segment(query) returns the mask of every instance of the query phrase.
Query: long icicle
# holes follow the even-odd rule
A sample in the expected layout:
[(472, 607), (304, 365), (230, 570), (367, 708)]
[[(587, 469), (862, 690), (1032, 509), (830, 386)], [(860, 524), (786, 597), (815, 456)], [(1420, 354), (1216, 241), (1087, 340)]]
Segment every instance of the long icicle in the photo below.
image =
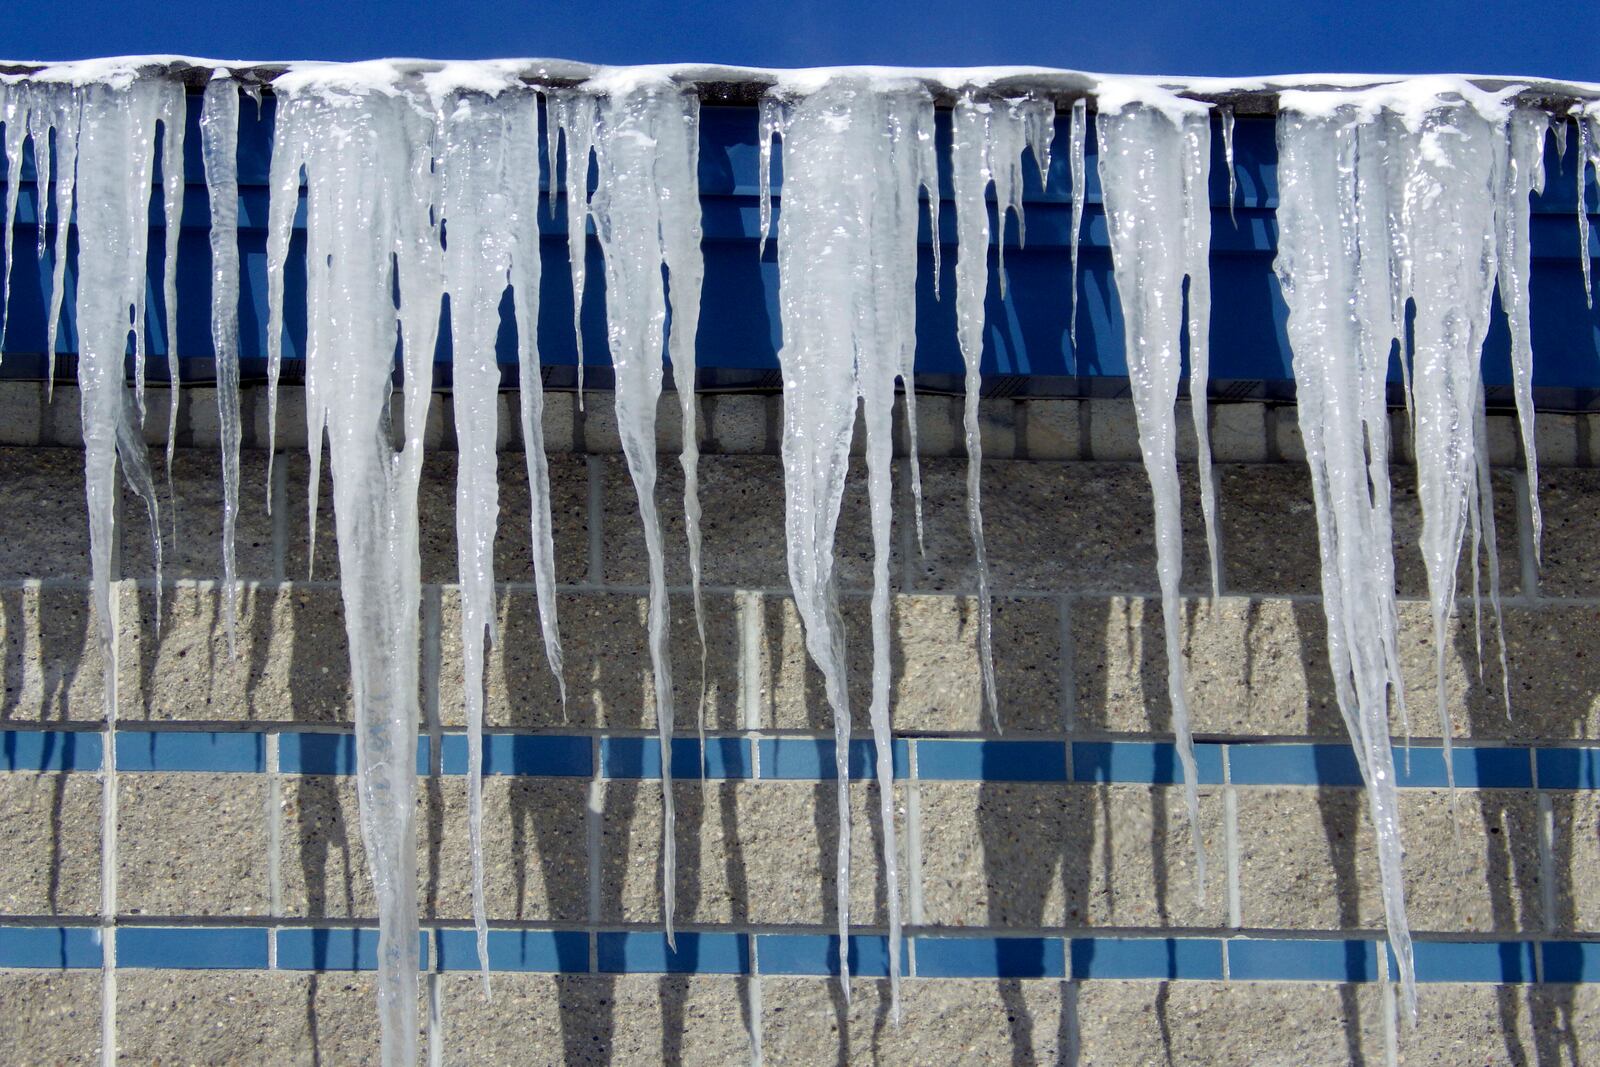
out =
[(224, 578), (220, 596), (231, 656), (237, 656), (237, 588), (235, 542), (239, 504), (240, 450), (242, 435), (240, 405), (239, 336), (240, 259), (237, 239), (238, 219), (237, 149), (240, 109), (239, 85), (224, 71), (219, 71), (205, 88), (200, 123), (202, 154), (210, 212), (211, 286), (211, 330), (214, 354), (224, 494), (222, 554)]
[[(417, 497), (439, 319), (441, 282), (432, 165), (430, 111), (404, 91), (388, 94), (339, 83), (336, 73), (321, 82), (316, 68), (277, 79), (279, 140), (292, 146), (288, 167), (303, 163), (307, 178), (307, 415), (313, 508), (325, 428), (331, 457), (341, 585), (351, 657), (361, 825), (379, 912), (378, 988), (383, 1062), (390, 1067), (415, 1062), (419, 951), (416, 889), (415, 766), (417, 748), (420, 585)], [(403, 373), (403, 427), (398, 452), (393, 442), (391, 379), (398, 339)], [(296, 184), (279, 171), (273, 198), (297, 196)], [(293, 212), (274, 202), (274, 219)]]
[(173, 540), (177, 544), (179, 516), (172, 475), (180, 407), (181, 381), (177, 331), (178, 281), (178, 260), (185, 183), (184, 162), (184, 143), (186, 131), (186, 94), (172, 94), (163, 99), (160, 117), (164, 246), (163, 275), (166, 358), (169, 382), (168, 415), (165, 456), (165, 469), (169, 500), (171, 504)]
[[(959, 99), (953, 113), (952, 182), (956, 210), (959, 252), (956, 266), (958, 338), (965, 365), (964, 429), (967, 457), (968, 528), (974, 547), (978, 593), (978, 642), (983, 701), (997, 730), (1000, 726), (994, 668), (990, 582), (982, 523), (980, 484), (982, 453), (979, 407), (990, 231), (987, 189), (992, 183), (995, 189), (999, 275), (1002, 294), (1006, 283), (1003, 265), (1004, 223), (1008, 210), (1016, 214), (1021, 236), (1021, 155), (1033, 130), (1053, 127), (1054, 105), (1040, 100), (979, 101), (969, 93)], [(1048, 173), (1047, 141), (1035, 136), (1034, 152), (1042, 176)]]
[[(1182, 539), (1176, 447), (1175, 405), (1181, 368), (1180, 332), (1183, 326), (1183, 283), (1187, 275), (1190, 287), (1191, 395), (1203, 469), (1209, 473), (1203, 390), (1205, 356), (1207, 272), (1202, 254), (1208, 229), (1204, 176), (1210, 121), (1205, 107), (1169, 97), (1156, 105), (1103, 99), (1096, 117), (1101, 185), (1110, 236), (1115, 282), (1124, 313), (1125, 348), (1142, 456), (1152, 487), (1157, 559), (1168, 672), (1167, 685), (1196, 863), (1197, 891), (1204, 898), (1206, 862), (1199, 818), (1198, 786), (1182, 651), (1180, 590)], [(1208, 477), (1201, 484), (1203, 509), (1213, 513)], [(1215, 539), (1210, 535), (1213, 587), (1217, 587)]]
[(849, 905), (850, 863), (849, 746), (852, 728), (833, 550), (858, 400), (864, 415), (874, 551), (872, 607), (873, 675), (871, 710), (889, 918), (889, 968), (894, 1016), (899, 1011), (900, 900), (893, 798), (892, 734), (888, 702), (890, 478), (894, 382), (909, 363), (906, 303), (914, 297), (919, 190), (938, 195), (922, 161), (924, 139), (933, 129), (932, 101), (919, 86), (887, 88), (840, 76), (793, 100), (770, 94), (763, 105), (763, 141), (781, 134), (784, 150), (784, 205), (778, 220), (779, 300), (783, 342), (778, 355), (784, 378), (785, 529), (788, 570), (809, 654), (820, 670), (834, 719), (839, 818), (836, 893), (842, 995), (849, 997)]

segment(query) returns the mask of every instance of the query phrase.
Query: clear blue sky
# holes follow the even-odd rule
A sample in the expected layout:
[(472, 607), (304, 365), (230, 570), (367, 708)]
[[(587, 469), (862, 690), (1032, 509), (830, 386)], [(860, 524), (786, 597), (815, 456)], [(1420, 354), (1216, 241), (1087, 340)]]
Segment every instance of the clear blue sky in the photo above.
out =
[(1456, 0), (1241, 0), (1230, 4), (1176, 0), (1041, 0), (892, 3), (884, 0), (799, 0), (781, 5), (713, 0), (673, 4), (648, 0), (412, 0), (199, 0), (10, 0), (0, 51), (9, 59), (64, 59), (116, 54), (166, 52), (258, 59), (318, 58), (551, 56), (611, 63), (702, 61), (778, 66), (872, 63), (921, 65), (1038, 64), (1113, 72), (1220, 75), (1321, 71), (1502, 73), (1600, 81), (1600, 1)]

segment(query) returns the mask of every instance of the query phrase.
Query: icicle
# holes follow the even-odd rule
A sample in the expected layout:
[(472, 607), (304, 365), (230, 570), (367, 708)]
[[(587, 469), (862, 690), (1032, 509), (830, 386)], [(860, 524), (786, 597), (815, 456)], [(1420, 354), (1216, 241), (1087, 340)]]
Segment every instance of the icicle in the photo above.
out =
[[(50, 133), (52, 117), (47, 107), (29, 107), (26, 122), (33, 144), (35, 169), (36, 241), (36, 259), (42, 265), (45, 261), (48, 247), (47, 232), (48, 199), (52, 176)], [(0, 87), (0, 96), (6, 91)]]
[(65, 291), (65, 270), (68, 253), (77, 171), (79, 115), (76, 99), (64, 93), (56, 93), (41, 99), (36, 106), (39, 110), (47, 110), (49, 127), (55, 130), (56, 174), (54, 196), (56, 227), (53, 253), (49, 309), (47, 313), (47, 400), (53, 400), (56, 358), (56, 344)]
[(1071, 181), (1072, 215), (1070, 245), (1071, 267), (1071, 283), (1069, 325), (1069, 334), (1075, 357), (1077, 352), (1077, 309), (1079, 290), (1079, 249), (1086, 194), (1086, 156), (1087, 100), (1080, 98), (1074, 101), (1071, 116), (1069, 140), (1069, 157)]
[(163, 293), (165, 305), (166, 345), (169, 392), (168, 422), (165, 461), (169, 497), (172, 507), (173, 538), (176, 545), (178, 517), (172, 470), (176, 442), (181, 385), (177, 333), (177, 264), (185, 183), (183, 149), (186, 130), (186, 95), (179, 94), (164, 98), (159, 119), (162, 131), (163, 222), (165, 241), (165, 255), (163, 263)]
[(221, 597), (230, 653), (237, 658), (237, 595), (235, 541), (239, 502), (239, 452), (242, 435), (240, 408), (239, 335), (240, 259), (237, 240), (238, 206), (237, 151), (240, 106), (238, 86), (225, 71), (219, 71), (205, 88), (200, 125), (202, 152), (210, 210), (211, 286), (211, 328), (215, 363), (224, 495), (222, 552), (224, 577)]
[(1510, 328), (1513, 386), (1526, 465), (1535, 563), (1541, 559), (1542, 524), (1532, 389), (1532, 359), (1529, 296), (1531, 272), (1530, 233), (1530, 195), (1543, 193), (1544, 179), (1543, 154), (1550, 119), (1544, 112), (1533, 109), (1517, 109), (1510, 118), (1503, 202), (1499, 211), (1498, 288)]
[(874, 548), (872, 613), (873, 675), (871, 708), (889, 910), (891, 983), (897, 1019), (900, 921), (889, 696), (888, 566), (890, 522), (891, 419), (896, 375), (907, 366), (914, 339), (906, 307), (914, 298), (919, 186), (934, 196), (933, 177), (919, 162), (921, 139), (933, 126), (932, 102), (923, 89), (837, 77), (780, 108), (769, 98), (767, 116), (784, 141), (784, 206), (778, 222), (779, 301), (783, 340), (779, 353), (785, 392), (783, 445), (788, 569), (809, 652), (820, 669), (834, 718), (840, 827), (836, 884), (841, 982), (848, 998), (849, 870), (849, 743), (851, 727), (842, 620), (839, 613), (833, 551), (858, 397), (863, 406)]
[[(616, 417), (623, 448), (640, 507), (650, 568), (648, 635), (655, 685), (655, 708), (660, 745), (663, 806), (663, 920), (669, 944), (674, 944), (676, 856), (671, 750), (674, 722), (674, 688), (668, 641), (670, 615), (660, 523), (656, 507), (656, 414), (662, 387), (664, 349), (673, 359), (683, 420), (681, 461), (685, 474), (685, 509), (696, 616), (704, 653), (704, 626), (699, 587), (699, 510), (696, 473), (693, 351), (703, 274), (697, 177), (699, 98), (665, 81), (644, 81), (613, 90), (602, 85), (556, 97), (568, 145), (580, 144), (577, 159), (587, 159), (586, 145), (592, 143), (600, 179), (586, 213), (594, 218), (605, 266), (608, 339), (615, 379)], [(575, 189), (569, 146), (568, 205)], [(582, 131), (575, 127), (586, 116), (596, 124)], [(569, 205), (569, 227), (573, 218), (585, 213)], [(673, 312), (668, 340), (668, 302)], [(575, 263), (582, 244), (574, 244)], [(699, 713), (703, 737), (703, 700)]]
[(12, 271), (14, 260), (15, 223), (20, 191), (24, 146), (28, 131), (28, 104), (31, 86), (26, 83), (0, 84), (0, 121), (4, 127), (4, 137), (0, 144), (6, 161), (4, 211), (3, 223), (4, 227), (3, 257), (0, 261), (0, 344), (3, 344), (8, 321)]
[[(1578, 105), (1572, 112), (1578, 135), (1576, 159), (1576, 207), (1579, 235), (1579, 256), (1587, 307), (1593, 308), (1593, 297), (1591, 277), (1590, 227), (1587, 204), (1587, 176), (1591, 162), (1600, 154), (1600, 146), (1595, 145), (1595, 139), (1582, 107)], [(1600, 177), (1600, 161), (1595, 162), (1596, 173)]]
[[(987, 188), (994, 183), (999, 247), (1003, 250), (1006, 211), (1014, 211), (1022, 234), (1021, 155), (1025, 140), (1030, 141), (1042, 175), (1048, 174), (1048, 139), (1036, 131), (1053, 127), (1054, 107), (1050, 102), (1030, 100), (979, 102), (968, 93), (958, 101), (953, 114), (952, 179), (956, 208), (959, 253), (956, 266), (958, 337), (966, 367), (964, 420), (967, 455), (968, 524), (975, 551), (979, 606), (978, 637), (983, 698), (996, 729), (1000, 728), (992, 648), (992, 611), (980, 498), (981, 438), (978, 417), (990, 235)], [(999, 272), (1002, 294), (1006, 283), (1001, 250)]]
[(1197, 867), (1197, 889), (1203, 898), (1206, 863), (1198, 813), (1198, 785), (1189, 720), (1182, 652), (1180, 592), (1182, 541), (1176, 449), (1175, 403), (1181, 368), (1180, 332), (1183, 325), (1183, 281), (1189, 279), (1190, 388), (1200, 460), (1202, 505), (1206, 515), (1214, 591), (1218, 585), (1204, 393), (1210, 284), (1204, 255), (1209, 239), (1209, 206), (1204, 195), (1210, 122), (1205, 107), (1171, 99), (1166, 110), (1137, 103), (1112, 108), (1102, 98), (1097, 118), (1101, 184), (1108, 224), (1116, 285), (1125, 320), (1125, 345), (1141, 450), (1153, 492), (1158, 570), (1168, 665), (1168, 688)]
[(569, 267), (573, 297), (573, 323), (576, 345), (578, 398), (580, 410), (583, 406), (584, 348), (581, 312), (586, 281), (588, 205), (588, 173), (598, 115), (596, 98), (585, 94), (568, 92), (553, 94), (547, 98), (547, 121), (554, 121), (554, 131), (549, 134), (552, 144), (558, 132), (565, 137), (566, 150), (563, 186), (566, 206), (569, 250)]
[(1234, 150), (1235, 114), (1232, 107), (1224, 105), (1218, 109), (1223, 140), (1225, 163), (1227, 169), (1228, 189), (1228, 201), (1230, 221), (1237, 228), (1235, 209), (1237, 194), (1237, 179)]
[[(351, 656), (361, 824), (379, 912), (378, 993), (385, 1065), (414, 1063), (417, 1026), (418, 927), (416, 894), (415, 765), (417, 739), (420, 584), (417, 497), (440, 311), (441, 275), (430, 140), (432, 112), (409, 94), (317, 81), (317, 67), (278, 78), (278, 140), (286, 149), (283, 169), (274, 158), (272, 239), (285, 238), (297, 191), (293, 175), (303, 162), (307, 180), (307, 416), (314, 502), (324, 427), (331, 457), (342, 594)], [(403, 442), (397, 452), (391, 438), (391, 379), (398, 336), (403, 371)], [(282, 307), (273, 307), (273, 322), (281, 323)]]
[[(78, 378), (81, 396), (93, 594), (100, 625), (108, 721), (115, 722), (117, 709), (117, 649), (110, 592), (111, 553), (114, 542), (116, 472), (119, 461), (129, 485), (148, 510), (154, 547), (157, 611), (160, 618), (161, 558), (158, 505), (145, 447), (133, 415), (125, 383), (125, 356), (129, 342), (130, 316), (144, 296), (147, 257), (148, 217), (157, 121), (166, 98), (182, 95), (182, 86), (154, 79), (136, 79), (120, 85), (92, 84), (76, 89), (42, 83), (38, 88), (61, 110), (77, 110), (82, 116), (76, 159), (78, 224), (95, 239), (80, 243), (76, 313), (79, 337)], [(57, 203), (63, 223), (71, 217), (71, 204)]]
[[(567, 701), (556, 601), (551, 495), (542, 421), (544, 400), (537, 334), (541, 265), (537, 207), (539, 168), (537, 141), (537, 113), (530, 104), (523, 121), (532, 122), (531, 140), (515, 130), (508, 148), (507, 165), (509, 175), (522, 175), (531, 184), (516, 189), (509, 221), (513, 241), (509, 272), (517, 334), (519, 374), (519, 415), (530, 494), (532, 558), (543, 645), (565, 709)], [(553, 204), (555, 153), (549, 153), (549, 193)], [(533, 203), (523, 201), (528, 189), (533, 190)]]
[[(279, 379), (281, 373), (284, 323), (283, 310), (284, 277), (293, 233), (293, 225), (299, 207), (302, 169), (308, 150), (309, 130), (287, 127), (283, 122), (283, 102), (278, 100), (275, 104), (276, 121), (269, 170), (269, 202), (266, 250), (268, 311), (267, 345), (268, 359), (268, 455), (266, 511), (270, 514), (272, 503), (272, 477), (276, 451), (276, 429)], [(314, 566), (317, 504), (321, 488), (314, 479), (310, 486), (309, 536), (307, 541), (308, 579)]]

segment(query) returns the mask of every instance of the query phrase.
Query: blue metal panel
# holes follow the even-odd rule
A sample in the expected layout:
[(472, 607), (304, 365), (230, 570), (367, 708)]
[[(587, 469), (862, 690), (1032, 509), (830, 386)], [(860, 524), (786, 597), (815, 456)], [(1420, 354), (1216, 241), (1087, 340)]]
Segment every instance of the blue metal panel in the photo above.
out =
[[(1027, 244), (1021, 248), (1015, 223), (1006, 226), (1008, 290), (1004, 298), (991, 277), (984, 365), (987, 374), (1081, 379), (1069, 388), (1090, 388), (1094, 379), (1125, 377), (1121, 318), (1112, 278), (1092, 130), (1089, 139), (1076, 350), (1069, 340), (1070, 181), (1065, 116), (1059, 121), (1047, 188), (1031, 161), (1024, 164)], [(697, 348), (700, 366), (720, 370), (775, 370), (779, 331), (775, 251), (758, 256), (757, 119), (753, 107), (703, 108), (700, 162), (707, 284)], [(1284, 307), (1272, 270), (1277, 186), (1274, 126), (1270, 119), (1240, 118), (1236, 128), (1237, 209), (1230, 220), (1221, 138), (1213, 137), (1212, 181), (1213, 377), (1224, 392), (1230, 381), (1269, 382), (1269, 392), (1287, 394), (1291, 377)], [(1575, 142), (1562, 160), (1547, 152), (1548, 191), (1534, 203), (1532, 305), (1537, 385), (1545, 389), (1600, 389), (1600, 309), (1585, 307), (1577, 255)], [(246, 104), (241, 117), (239, 165), (243, 286), (241, 329), (246, 375), (264, 370), (267, 183), (274, 104), (269, 98), (260, 111)], [(178, 349), (189, 377), (210, 376), (208, 206), (199, 154), (199, 98), (191, 95), (185, 153), (188, 181), (179, 254)], [(933, 285), (931, 235), (925, 220), (918, 290), (918, 373), (951, 376), (962, 368), (954, 330), (954, 211), (948, 195), (949, 114), (940, 113), (938, 127), (943, 194), (938, 237), (945, 251), (939, 298)], [(34, 256), (38, 206), (30, 158), (24, 165), (13, 275), (12, 313), (0, 375), (41, 374), (49, 266)], [(564, 211), (538, 211), (544, 239), (539, 336), (544, 364), (569, 367), (575, 362)], [(149, 324), (152, 378), (164, 377), (165, 331), (161, 281), (161, 210), (152, 203)], [(583, 323), (587, 361), (605, 364), (604, 276), (593, 237)], [(296, 235), (286, 282), (287, 359), (300, 359), (305, 334), (303, 232)], [(1508, 383), (1508, 333), (1497, 307), (1484, 361), (1490, 385)], [(69, 267), (61, 353), (75, 351), (71, 298), (76, 276)], [(496, 347), (503, 363), (514, 363), (514, 327), (507, 320)], [(781, 213), (781, 143), (774, 192)], [(1589, 255), (1600, 253), (1599, 228), (1591, 235)], [(448, 363), (447, 332), (437, 358)], [(1591, 181), (1589, 205), (1600, 204)]]

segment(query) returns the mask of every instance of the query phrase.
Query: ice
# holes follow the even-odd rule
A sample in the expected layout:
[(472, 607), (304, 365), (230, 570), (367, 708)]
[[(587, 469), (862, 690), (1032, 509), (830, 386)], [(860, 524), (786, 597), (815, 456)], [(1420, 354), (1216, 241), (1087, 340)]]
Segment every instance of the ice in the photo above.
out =
[(1077, 308), (1079, 292), (1079, 250), (1086, 195), (1087, 100), (1081, 98), (1073, 102), (1069, 135), (1069, 156), (1071, 183), (1072, 213), (1070, 244), (1071, 272), (1070, 293), (1069, 334), (1076, 357), (1077, 337)]
[(1227, 170), (1228, 190), (1228, 201), (1230, 222), (1237, 226), (1235, 210), (1237, 194), (1237, 176), (1235, 164), (1234, 149), (1235, 114), (1232, 107), (1224, 106), (1218, 109), (1221, 130), (1223, 138), (1225, 165)]
[(1528, 115), (1509, 120), (1503, 100), (1476, 96), (1435, 78), (1351, 100), (1340, 93), (1293, 93), (1279, 119), (1280, 249), (1277, 267), (1287, 303), (1302, 428), (1316, 496), (1330, 652), (1340, 705), (1366, 776), (1391, 942), (1397, 951), (1408, 1012), (1415, 1018), (1415, 990), (1401, 874), (1402, 856), (1388, 720), (1390, 700), (1405, 719), (1396, 638), (1385, 393), (1389, 357), (1405, 340), (1406, 308), (1412, 310), (1407, 384), (1423, 526), (1420, 545), (1428, 576), (1440, 723), (1448, 780), (1454, 785), (1445, 663), (1463, 541), (1472, 534), (1475, 611), (1479, 543), (1488, 556), (1490, 598), (1505, 672), (1498, 564), (1484, 414), (1481, 358), (1497, 271), (1509, 295), (1519, 394), (1528, 387), (1525, 306), (1527, 193), (1536, 186), (1544, 124)]
[(937, 197), (936, 175), (930, 170), (933, 123), (932, 98), (919, 86), (890, 87), (851, 76), (825, 80), (809, 94), (771, 93), (763, 100), (762, 137), (782, 136), (784, 185), (777, 237), (784, 413), (785, 524), (787, 564), (809, 654), (820, 670), (833, 716), (840, 828), (836, 880), (840, 975), (845, 998), (849, 996), (847, 942), (850, 915), (849, 742), (851, 730), (844, 634), (838, 603), (834, 546), (858, 401), (862, 405), (874, 551), (872, 613), (873, 674), (870, 714), (875, 748), (890, 932), (889, 971), (897, 1019), (900, 923), (889, 698), (888, 560), (890, 556), (892, 424), (895, 378), (912, 366), (919, 191)]
[(200, 123), (202, 153), (210, 212), (211, 284), (211, 330), (214, 353), (224, 495), (222, 552), (224, 579), (220, 594), (230, 653), (237, 657), (237, 595), (235, 541), (239, 503), (239, 453), (241, 441), (239, 346), (240, 259), (238, 245), (238, 207), (237, 152), (240, 104), (238, 84), (228, 77), (215, 77), (205, 88)]
[(1529, 286), (1531, 275), (1530, 231), (1530, 196), (1542, 193), (1545, 179), (1543, 157), (1550, 120), (1544, 112), (1521, 107), (1510, 116), (1503, 202), (1499, 210), (1498, 287), (1510, 330), (1513, 385), (1527, 475), (1534, 557), (1537, 564), (1541, 557), (1542, 527), (1532, 385), (1532, 358)]
[(172, 468), (176, 444), (181, 388), (177, 332), (177, 305), (178, 253), (185, 182), (184, 165), (184, 143), (186, 128), (186, 101), (183, 93), (164, 94), (160, 116), (163, 219), (165, 242), (163, 266), (163, 288), (166, 334), (165, 342), (169, 385), (168, 420), (165, 461), (175, 544), (178, 534), (178, 518), (175, 494), (172, 483)]
[[(1115, 283), (1124, 314), (1126, 354), (1142, 456), (1152, 486), (1158, 571), (1168, 667), (1168, 690), (1197, 867), (1198, 892), (1204, 893), (1205, 857), (1198, 816), (1198, 785), (1188, 711), (1182, 649), (1180, 592), (1182, 547), (1175, 411), (1182, 356), (1180, 336), (1188, 326), (1191, 403), (1198, 446), (1201, 501), (1209, 540), (1213, 595), (1219, 587), (1213, 498), (1205, 410), (1209, 300), (1209, 204), (1206, 193), (1209, 158), (1209, 116), (1203, 107), (1148, 106), (1137, 100), (1111, 107), (1102, 99), (1096, 121), (1101, 184), (1110, 237)], [(1187, 320), (1184, 282), (1188, 279)]]
[(547, 96), (547, 115), (550, 165), (553, 170), (548, 192), (553, 209), (557, 186), (553, 176), (556, 165), (557, 136), (565, 141), (565, 160), (563, 186), (569, 245), (569, 267), (573, 304), (573, 317), (577, 362), (577, 385), (580, 411), (583, 405), (584, 365), (585, 361), (582, 322), (582, 308), (587, 272), (588, 176), (595, 132), (598, 121), (598, 99), (585, 93), (565, 92)]
[[(701, 689), (704, 693), (705, 633), (700, 593), (700, 546), (695, 403), (695, 344), (703, 273), (698, 179), (699, 97), (655, 78), (636, 78), (555, 94), (551, 99), (568, 147), (567, 193), (575, 292), (580, 284), (585, 214), (593, 218), (604, 261), (608, 342), (615, 378), (615, 410), (622, 447), (639, 504), (649, 563), (648, 642), (654, 677), (655, 711), (660, 745), (663, 806), (662, 881), (664, 923), (669, 944), (674, 943), (676, 858), (671, 749), (675, 715), (673, 674), (668, 642), (670, 616), (661, 528), (656, 502), (656, 417), (663, 384), (663, 353), (671, 358), (682, 416), (681, 463), (685, 477), (684, 512), (697, 627), (702, 640)], [(578, 207), (591, 143), (599, 178), (587, 208)], [(703, 695), (697, 713), (702, 740), (704, 728)]]
[(1002, 294), (1006, 283), (1004, 268), (1004, 223), (1008, 211), (1016, 215), (1020, 245), (1022, 235), (1022, 151), (1031, 146), (1042, 177), (1048, 174), (1048, 139), (1040, 132), (1053, 128), (1055, 105), (1043, 100), (980, 100), (969, 92), (959, 99), (952, 115), (952, 182), (956, 205), (959, 253), (956, 266), (958, 338), (965, 364), (964, 430), (967, 455), (968, 526), (974, 547), (979, 606), (978, 631), (982, 693), (992, 722), (1000, 728), (994, 672), (991, 599), (981, 511), (981, 438), (978, 417), (990, 235), (987, 195), (991, 183), (995, 189), (997, 258)]
[[(4, 215), (4, 243), (3, 260), (0, 264), (0, 342), (3, 342), (9, 321), (12, 271), (14, 260), (15, 222), (18, 208), (25, 140), (28, 134), (28, 101), (33, 86), (26, 82), (13, 85), (0, 84), (0, 121), (4, 126), (3, 150), (6, 165)], [(35, 154), (40, 154), (36, 141)]]
[(1585, 116), (1583, 109), (1574, 109), (1573, 116), (1578, 135), (1576, 162), (1576, 210), (1579, 234), (1579, 259), (1587, 305), (1592, 309), (1593, 301), (1591, 274), (1590, 228), (1587, 203), (1587, 177), (1592, 164), (1600, 178), (1600, 144), (1596, 143), (1595, 130), (1596, 116)]
[[(380, 926), (377, 982), (384, 1064), (413, 1064), (417, 1029), (418, 930), (414, 815), (418, 704), (420, 580), (417, 497), (440, 311), (441, 257), (436, 223), (431, 113), (411, 96), (311, 84), (279, 93), (274, 171), (269, 240), (284, 246), (298, 191), (293, 175), (304, 165), (307, 203), (307, 422), (311, 459), (310, 497), (314, 511), (325, 431), (332, 468), (341, 586), (351, 659), (361, 828), (376, 893)], [(397, 450), (391, 416), (391, 381), (398, 339), (403, 382), (403, 422)], [(270, 317), (281, 329), (282, 307), (274, 305)], [(281, 305), (281, 275), (273, 294)]]

